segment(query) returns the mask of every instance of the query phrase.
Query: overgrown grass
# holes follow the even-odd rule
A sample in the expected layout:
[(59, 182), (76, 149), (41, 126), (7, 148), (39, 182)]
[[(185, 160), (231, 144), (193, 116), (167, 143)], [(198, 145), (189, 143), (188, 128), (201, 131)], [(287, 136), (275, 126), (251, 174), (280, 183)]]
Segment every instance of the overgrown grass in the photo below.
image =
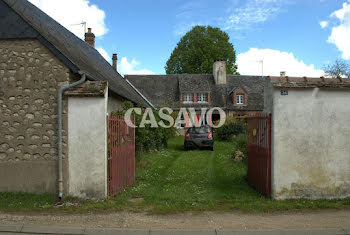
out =
[(167, 213), (185, 211), (196, 211), (213, 210), (228, 211), (239, 210), (252, 212), (305, 209), (342, 208), (350, 208), (350, 199), (336, 200), (308, 200), (304, 199), (277, 201), (263, 197), (246, 184), (246, 162), (234, 162), (231, 157), (235, 150), (231, 143), (215, 141), (215, 152), (201, 150), (183, 151), (183, 137), (175, 137), (169, 141), (168, 148), (157, 152), (147, 153), (137, 162), (136, 179), (135, 184), (114, 198), (98, 202), (70, 198), (66, 198), (67, 203), (60, 208), (53, 205), (55, 199), (54, 195), (41, 195), (0, 193), (0, 210), (54, 210), (73, 211), (110, 210), (120, 210), (125, 209), (139, 211), (147, 211), (151, 213)]

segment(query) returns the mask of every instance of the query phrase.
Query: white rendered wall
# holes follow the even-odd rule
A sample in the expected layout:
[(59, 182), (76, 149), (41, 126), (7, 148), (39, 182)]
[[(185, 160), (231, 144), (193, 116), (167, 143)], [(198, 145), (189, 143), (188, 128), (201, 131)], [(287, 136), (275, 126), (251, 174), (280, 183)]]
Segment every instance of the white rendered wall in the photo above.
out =
[(107, 93), (104, 97), (69, 97), (68, 104), (68, 144), (69, 158), (68, 156), (69, 170), (68, 195), (84, 198), (102, 199), (107, 197), (107, 133), (106, 129), (107, 125), (106, 121), (107, 105)]
[(293, 198), (342, 198), (350, 196), (350, 90), (309, 88), (311, 89), (288, 89), (288, 95), (281, 95), (280, 89), (271, 89), (274, 98), (269, 101), (273, 108), (273, 122), (272, 131), (273, 135), (272, 156), (272, 179), (273, 197), (278, 199)]

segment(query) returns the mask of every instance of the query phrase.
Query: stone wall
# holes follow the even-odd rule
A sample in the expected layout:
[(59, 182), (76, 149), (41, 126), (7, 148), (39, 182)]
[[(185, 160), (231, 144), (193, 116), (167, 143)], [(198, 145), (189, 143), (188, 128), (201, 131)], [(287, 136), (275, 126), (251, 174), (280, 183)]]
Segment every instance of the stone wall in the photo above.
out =
[[(57, 189), (55, 180), (57, 176), (56, 164), (57, 158), (57, 92), (59, 88), (69, 83), (72, 75), (67, 67), (60, 61), (45, 47), (38, 41), (34, 39), (22, 39), (18, 40), (0, 40), (0, 156), (0, 191), (19, 191), (40, 193), (49, 191), (53, 192)], [(67, 102), (65, 98), (63, 121), (64, 125), (63, 138), (63, 157), (66, 158), (67, 152)]]

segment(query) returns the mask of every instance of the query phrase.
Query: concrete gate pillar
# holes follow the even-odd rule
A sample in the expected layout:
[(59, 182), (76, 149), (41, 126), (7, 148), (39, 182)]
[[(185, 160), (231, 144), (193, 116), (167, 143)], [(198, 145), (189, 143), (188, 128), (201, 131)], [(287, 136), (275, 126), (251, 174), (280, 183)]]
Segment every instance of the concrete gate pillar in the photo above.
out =
[(108, 89), (107, 82), (87, 82), (80, 86), (75, 88), (67, 92), (68, 98), (68, 170), (69, 174), (67, 195), (84, 198), (99, 199), (103, 199), (107, 197), (107, 125), (106, 121), (108, 94)]

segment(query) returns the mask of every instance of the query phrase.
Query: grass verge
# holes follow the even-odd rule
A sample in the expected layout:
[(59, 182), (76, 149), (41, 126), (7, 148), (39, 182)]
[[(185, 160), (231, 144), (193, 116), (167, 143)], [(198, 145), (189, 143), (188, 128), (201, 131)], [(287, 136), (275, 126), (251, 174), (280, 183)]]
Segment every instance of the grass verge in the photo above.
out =
[(0, 210), (7, 211), (70, 211), (79, 212), (99, 210), (123, 210), (146, 211), (152, 213), (169, 213), (185, 211), (203, 211), (207, 210), (226, 211), (232, 211), (237, 210), (249, 212), (262, 212), (288, 210), (323, 209), (327, 208), (338, 209), (350, 208), (350, 198), (339, 200), (318, 200), (296, 199), (278, 201), (266, 198), (260, 195), (246, 184), (246, 162), (234, 162), (231, 157), (235, 150), (231, 143), (215, 141), (215, 152), (201, 150), (183, 151), (183, 137), (175, 137), (169, 141), (168, 148), (160, 151), (146, 154), (137, 162), (136, 181), (134, 185), (115, 197), (102, 201), (81, 200), (74, 198), (65, 198), (65, 203), (58, 207), (54, 205), (55, 196), (47, 194), (43, 195), (0, 193)]

